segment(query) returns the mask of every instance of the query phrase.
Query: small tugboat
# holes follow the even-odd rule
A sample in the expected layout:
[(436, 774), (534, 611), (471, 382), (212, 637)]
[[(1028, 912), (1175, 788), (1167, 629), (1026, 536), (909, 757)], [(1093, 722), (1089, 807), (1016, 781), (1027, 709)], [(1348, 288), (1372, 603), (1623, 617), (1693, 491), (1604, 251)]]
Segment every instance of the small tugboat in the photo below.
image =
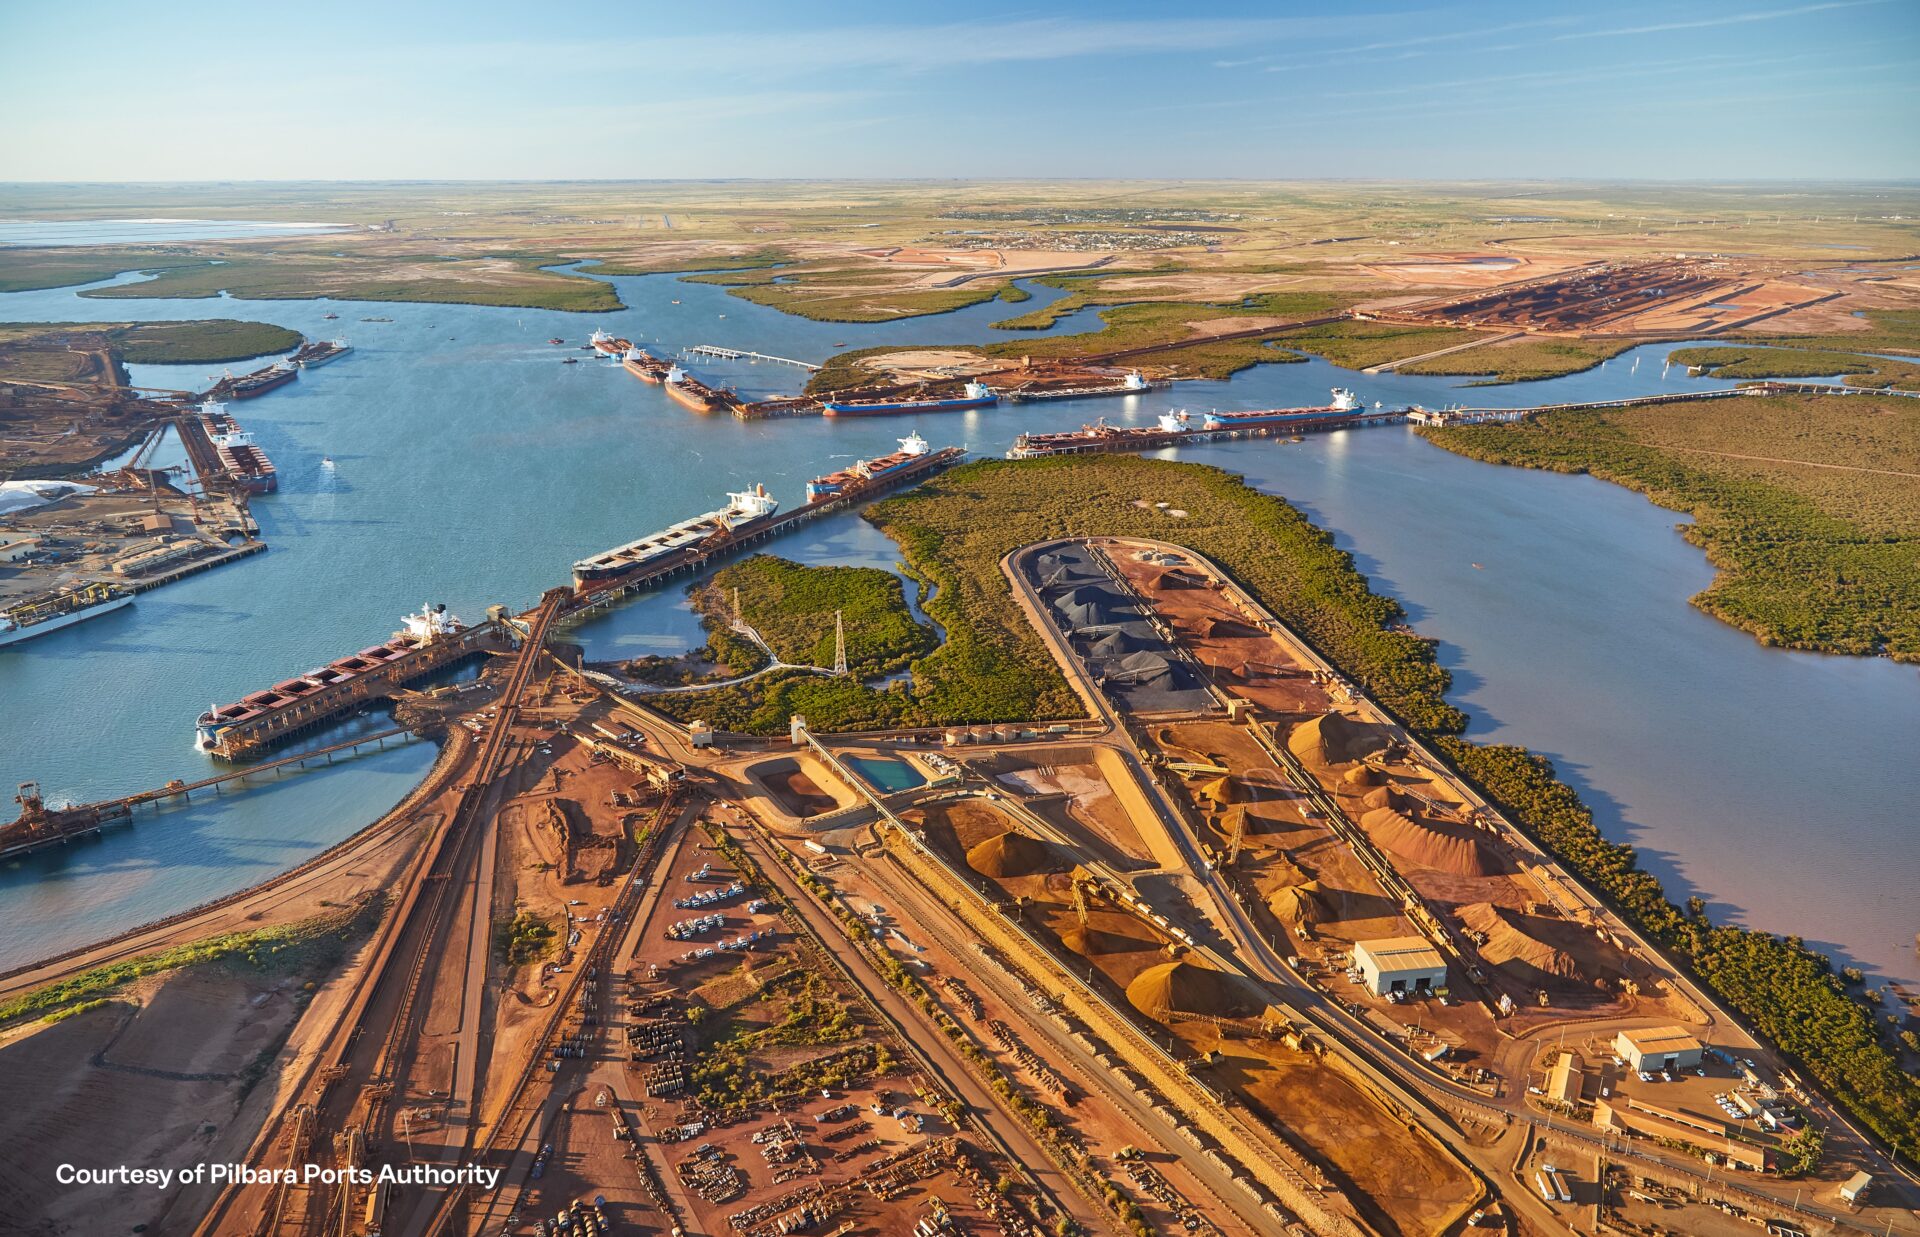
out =
[(561, 345), (565, 343), (564, 339), (557, 337), (552, 337), (547, 342), (551, 345)]

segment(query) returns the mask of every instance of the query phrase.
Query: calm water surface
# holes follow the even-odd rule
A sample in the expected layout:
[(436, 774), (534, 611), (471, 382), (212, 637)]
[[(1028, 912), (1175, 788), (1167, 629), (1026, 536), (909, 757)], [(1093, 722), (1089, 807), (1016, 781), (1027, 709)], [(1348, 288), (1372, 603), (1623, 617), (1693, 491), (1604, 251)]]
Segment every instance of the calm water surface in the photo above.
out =
[[(601, 316), (480, 307), (328, 302), (96, 299), (59, 289), (0, 296), (0, 321), (141, 320), (228, 316), (272, 321), (317, 337), (346, 336), (355, 352), (235, 411), (280, 467), (282, 491), (255, 504), (270, 552), (142, 597), (135, 606), (0, 655), (0, 785), (36, 778), (51, 798), (94, 799), (201, 774), (210, 763), (191, 747), (197, 712), (386, 637), (402, 613), (431, 599), (474, 619), (493, 601), (521, 607), (566, 578), (571, 561), (719, 504), (723, 491), (762, 481), (792, 507), (810, 476), (890, 449), (908, 430), (998, 456), (1021, 429), (1068, 429), (1096, 416), (1138, 424), (1165, 409), (1318, 404), (1338, 384), (1370, 401), (1510, 405), (1698, 388), (1653, 345), (1564, 380), (1462, 391), (1456, 380), (1351, 373), (1314, 360), (1123, 399), (845, 422), (807, 419), (750, 424), (695, 416), (618, 368), (573, 350), (595, 326), (665, 349), (707, 342), (818, 362), (843, 346), (1005, 340), (991, 322), (1047, 304), (1059, 291), (1034, 286), (1034, 300), (872, 326), (810, 323), (727, 296), (723, 289), (656, 276), (613, 280), (630, 309)], [(1402, 427), (1182, 450), (1178, 457), (1220, 464), (1297, 503), (1341, 540), (1440, 646), (1478, 737), (1523, 743), (1554, 758), (1616, 837), (1634, 842), (1678, 898), (1698, 891), (1727, 916), (1806, 938), (1890, 977), (1920, 980), (1913, 943), (1919, 865), (1904, 810), (1913, 735), (1920, 734), (1920, 673), (1888, 663), (1772, 652), (1685, 605), (1712, 573), (1672, 529), (1677, 517), (1603, 482), (1478, 464), (1429, 447)], [(432, 760), (432, 747), (420, 743), (142, 818), (136, 827), (0, 869), (0, 902), (10, 911), (0, 966), (16, 965), (246, 886), (367, 824), (400, 797)], [(572, 632), (594, 658), (681, 650), (701, 637), (679, 591), (646, 597)], [(803, 561), (894, 565), (893, 544), (849, 512), (808, 525), (776, 548)], [(790, 365), (698, 363), (697, 372), (761, 396), (797, 390), (806, 375)], [(136, 383), (171, 388), (203, 387), (211, 368), (134, 366)], [(1098, 325), (1082, 312), (1055, 332)]]

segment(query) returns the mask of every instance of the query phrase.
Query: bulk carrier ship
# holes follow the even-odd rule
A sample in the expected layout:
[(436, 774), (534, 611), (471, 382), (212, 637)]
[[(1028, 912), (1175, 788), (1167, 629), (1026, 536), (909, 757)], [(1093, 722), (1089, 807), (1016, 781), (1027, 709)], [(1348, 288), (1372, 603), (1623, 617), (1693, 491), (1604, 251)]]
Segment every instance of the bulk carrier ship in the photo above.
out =
[(573, 572), (577, 589), (627, 574), (652, 564), (660, 564), (675, 554), (697, 546), (716, 536), (743, 533), (770, 519), (780, 506), (768, 493), (764, 485), (757, 484), (744, 491), (728, 493), (728, 506), (682, 521), (666, 529), (608, 551), (575, 562)]
[(671, 363), (660, 359), (636, 347), (628, 346), (622, 355), (622, 366), (643, 381), (656, 384), (664, 382), (677, 367)]
[(402, 628), (387, 641), (285, 681), (224, 706), (213, 706), (196, 720), (196, 744), (200, 750), (230, 759), (337, 714), (344, 698), (355, 703), (421, 677), (476, 651), (476, 646), (464, 638), (471, 630), (443, 605), (424, 605), (419, 613), (404, 616)]
[(290, 359), (291, 363), (303, 369), (310, 369), (330, 362), (351, 351), (351, 346), (344, 340), (306, 342)]
[(1145, 451), (1218, 437), (1269, 436), (1276, 433), (1322, 431), (1400, 420), (1404, 413), (1365, 409), (1353, 392), (1336, 387), (1332, 404), (1323, 407), (1209, 413), (1197, 418), (1184, 411), (1160, 414), (1153, 426), (1127, 427), (1110, 425), (1103, 420), (1074, 431), (1055, 433), (1022, 433), (1005, 455), (1010, 459), (1029, 459), (1053, 455), (1116, 451)]
[(984, 384), (974, 381), (966, 383), (963, 396), (954, 398), (909, 400), (901, 401), (885, 399), (822, 400), (822, 406), (825, 416), (862, 416), (954, 411), (993, 405), (999, 400), (997, 394)]
[(685, 371), (679, 365), (673, 365), (665, 377), (664, 382), (668, 395), (694, 411), (704, 413), (714, 411), (728, 403), (726, 394), (709, 386)]
[(1076, 399), (1119, 394), (1137, 394), (1169, 385), (1165, 380), (1156, 384), (1136, 369), (1126, 374), (1119, 382), (1094, 386), (1064, 387), (1034, 387), (1014, 389), (1004, 393), (1007, 399), (1018, 402)]
[(605, 331), (596, 329), (589, 335), (589, 346), (594, 350), (609, 357), (619, 357), (632, 348), (630, 341), (615, 337)]
[(134, 599), (133, 594), (103, 583), (94, 583), (46, 595), (0, 610), (0, 647), (31, 639), (131, 605)]
[(811, 480), (804, 505), (789, 513), (776, 515), (778, 504), (761, 485), (729, 496), (729, 507), (687, 520), (622, 547), (574, 563), (574, 584), (584, 603), (591, 594), (594, 606), (682, 571), (697, 570), (717, 554), (784, 531), (796, 525), (878, 495), (897, 486), (957, 464), (967, 453), (958, 446), (932, 450), (925, 439), (916, 434), (900, 440), (902, 450)]
[(198, 411), (210, 442), (216, 450), (221, 467), (247, 492), (255, 494), (271, 493), (277, 491), (277, 469), (248, 432), (243, 430), (225, 411), (224, 405), (210, 399), (200, 405)]
[(236, 399), (248, 399), (257, 397), (286, 384), (298, 377), (299, 369), (277, 363), (237, 377), (228, 372), (214, 388), (214, 392)]
[(1202, 429), (1213, 430), (1277, 425), (1351, 413), (1361, 410), (1361, 404), (1354, 392), (1345, 388), (1333, 388), (1333, 401), (1328, 405), (1315, 408), (1300, 408), (1234, 412), (1210, 412), (1202, 418)]
[(811, 504), (827, 499), (855, 496), (867, 488), (887, 482), (901, 480), (925, 469), (923, 463), (931, 452), (930, 443), (916, 432), (899, 441), (901, 450), (888, 455), (857, 463), (850, 468), (812, 479), (807, 486), (807, 502)]

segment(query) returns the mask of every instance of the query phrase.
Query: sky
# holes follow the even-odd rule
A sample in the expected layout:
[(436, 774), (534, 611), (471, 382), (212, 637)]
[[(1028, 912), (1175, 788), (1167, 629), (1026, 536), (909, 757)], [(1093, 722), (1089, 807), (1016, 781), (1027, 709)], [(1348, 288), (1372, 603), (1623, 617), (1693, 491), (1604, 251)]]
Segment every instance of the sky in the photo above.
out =
[(1920, 0), (1620, 0), (1616, 3), (1145, 3), (1062, 0), (1024, 6), (818, 0), (730, 3), (337, 2), (296, 9), (247, 3), (0, 0), (0, 181), (927, 177), (1880, 179), (1920, 178)]

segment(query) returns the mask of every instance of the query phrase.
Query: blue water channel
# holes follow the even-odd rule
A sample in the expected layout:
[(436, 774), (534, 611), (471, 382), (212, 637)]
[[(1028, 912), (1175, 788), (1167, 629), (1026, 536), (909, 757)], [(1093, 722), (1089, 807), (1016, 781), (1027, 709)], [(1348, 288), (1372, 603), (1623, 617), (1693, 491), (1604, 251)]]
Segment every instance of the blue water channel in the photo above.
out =
[[(663, 351), (706, 343), (819, 362), (844, 345), (969, 343), (1019, 338), (991, 323), (1051, 303), (1061, 292), (1032, 285), (1033, 300), (868, 326), (808, 322), (669, 275), (612, 279), (628, 309), (606, 314), (397, 303), (96, 299), (68, 289), (0, 295), (0, 321), (250, 318), (352, 342), (355, 352), (235, 411), (279, 466), (282, 491), (254, 503), (270, 552), (143, 596), (134, 607), (0, 653), (0, 786), (34, 778), (52, 799), (89, 800), (204, 774), (211, 765), (191, 745), (197, 712), (385, 638), (405, 611), (439, 600), (471, 619), (495, 602), (522, 607), (567, 577), (571, 561), (720, 504), (724, 491), (763, 481), (790, 507), (810, 477), (890, 449), (908, 430), (998, 456), (1020, 431), (1069, 429), (1095, 417), (1142, 424), (1164, 409), (1318, 404), (1339, 384), (1371, 403), (1521, 405), (1723, 386), (1661, 363), (1674, 345), (1650, 345), (1557, 381), (1463, 390), (1462, 380), (1354, 373), (1314, 360), (1123, 398), (895, 418), (740, 422), (696, 415), (577, 346), (597, 326)], [(1908, 752), (1920, 725), (1920, 672), (1886, 662), (1770, 651), (1685, 604), (1712, 576), (1703, 556), (1675, 533), (1676, 515), (1598, 480), (1484, 465), (1440, 451), (1397, 427), (1169, 451), (1232, 469), (1303, 507), (1436, 639), (1478, 737), (1523, 743), (1550, 756), (1595, 808), (1610, 836), (1633, 842), (1677, 897), (1699, 892), (1722, 915), (1809, 939), (1884, 976), (1920, 982)], [(0, 966), (17, 965), (244, 887), (370, 823), (420, 777), (433, 751), (423, 744), (278, 778), (0, 869)], [(570, 633), (596, 658), (679, 651), (701, 636), (677, 590), (639, 599)], [(894, 566), (895, 547), (851, 512), (808, 525), (773, 548), (802, 561)], [(695, 372), (759, 396), (797, 391), (805, 372), (776, 362), (697, 363)], [(164, 388), (203, 388), (212, 368), (133, 366), (135, 382)], [(1049, 334), (1097, 326), (1081, 312)]]

